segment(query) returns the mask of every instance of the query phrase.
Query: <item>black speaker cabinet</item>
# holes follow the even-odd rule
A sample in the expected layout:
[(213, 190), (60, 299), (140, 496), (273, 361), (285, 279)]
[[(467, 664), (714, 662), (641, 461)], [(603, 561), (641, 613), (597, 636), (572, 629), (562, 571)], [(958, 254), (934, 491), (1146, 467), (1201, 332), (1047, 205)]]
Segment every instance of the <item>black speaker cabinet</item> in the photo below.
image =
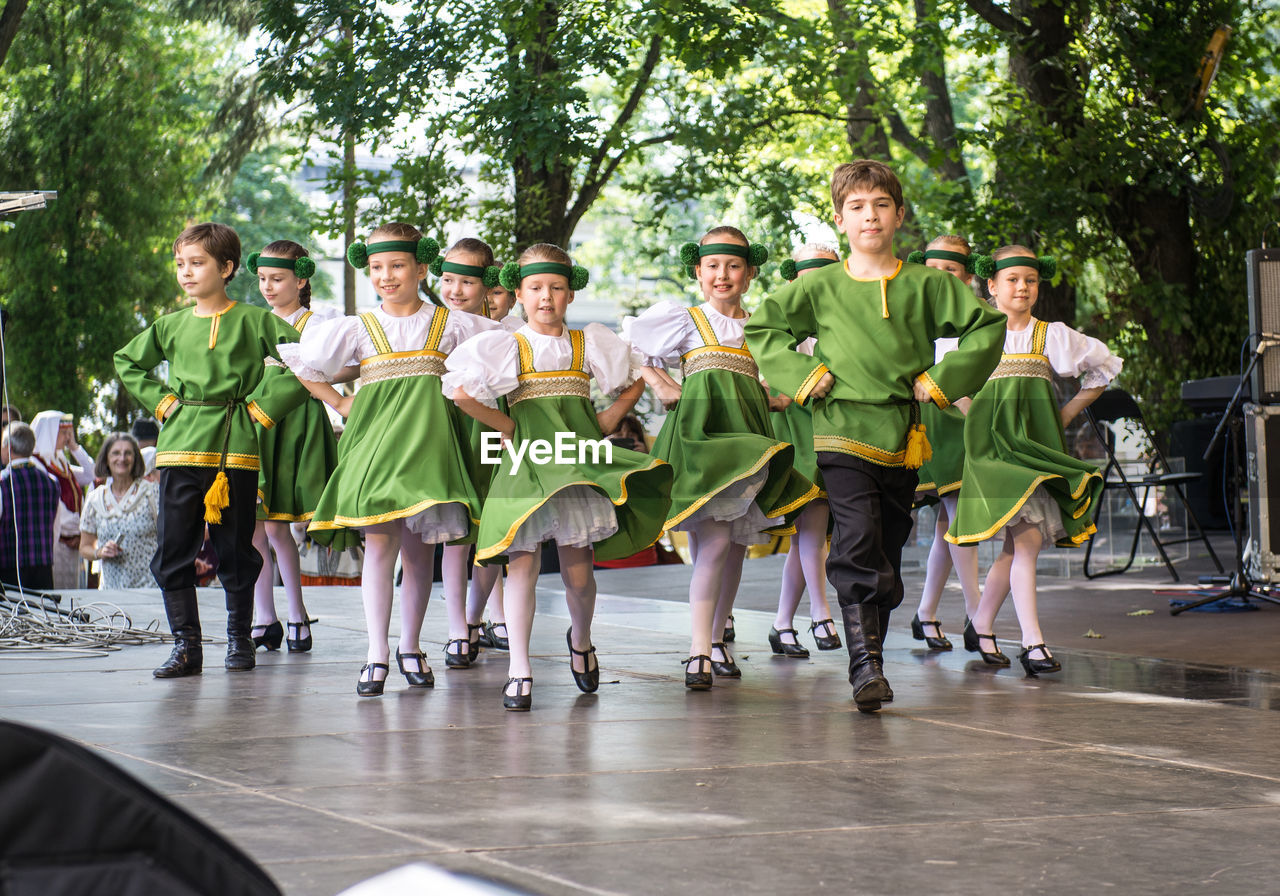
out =
[(1254, 581), (1280, 583), (1280, 406), (1263, 406), (1248, 404), (1245, 408), (1246, 458), (1245, 470), (1248, 482), (1248, 523), (1249, 543), (1246, 549), (1249, 571)]
[[(1246, 253), (1250, 332), (1275, 335), (1280, 334), (1280, 249), (1253, 249)], [(1280, 404), (1280, 346), (1265, 351), (1254, 371), (1252, 385), (1252, 394), (1256, 402), (1263, 404)]]

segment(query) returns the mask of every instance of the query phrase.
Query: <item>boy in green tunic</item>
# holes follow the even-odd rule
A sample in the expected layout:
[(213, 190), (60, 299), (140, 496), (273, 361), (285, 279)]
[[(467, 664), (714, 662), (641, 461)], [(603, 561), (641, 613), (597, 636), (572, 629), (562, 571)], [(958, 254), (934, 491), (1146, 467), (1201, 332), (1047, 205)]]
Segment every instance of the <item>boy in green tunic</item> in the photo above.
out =
[[(841, 605), (849, 655), (849, 678), (858, 710), (875, 711), (893, 695), (882, 669), (882, 639), (892, 609), (902, 601), (901, 551), (912, 526), (910, 512), (920, 464), (927, 458), (927, 443), (919, 418), (919, 403), (931, 401), (943, 408), (980, 387), (998, 362), (1004, 337), (1002, 316), (976, 299), (956, 278), (920, 265), (905, 265), (893, 255), (892, 242), (905, 214), (900, 183), (890, 168), (871, 159), (837, 166), (831, 182), (835, 226), (848, 237), (850, 252), (844, 264), (827, 266), (785, 286), (765, 300), (746, 325), (746, 339), (765, 379), (776, 389), (813, 408), (814, 443), (829, 498), (834, 530), (827, 574)], [(935, 365), (933, 341), (941, 337), (959, 337), (959, 348)], [(818, 339), (812, 359), (794, 350), (796, 344), (814, 335)]]
[[(156, 461), (160, 474), (159, 546), (150, 566), (162, 593), (175, 645), (170, 658), (153, 672), (157, 678), (197, 675), (202, 671), (201, 631), (196, 596), (195, 557), (202, 546), (206, 522), (219, 562), (219, 577), (226, 591), (228, 647), (225, 665), (228, 670), (249, 670), (255, 666), (251, 627), (254, 585), (263, 561), (253, 545), (259, 459), (256, 425), (269, 428), (308, 397), (305, 389), (279, 360), (276, 344), (297, 341), (298, 332), (265, 309), (230, 301), (225, 289), (239, 267), (240, 243), (234, 229), (210, 222), (186, 228), (173, 244), (178, 283), (196, 305), (160, 318), (115, 354), (115, 367), (125, 387), (164, 424), (158, 439)], [(163, 361), (168, 361), (168, 384), (151, 372)]]

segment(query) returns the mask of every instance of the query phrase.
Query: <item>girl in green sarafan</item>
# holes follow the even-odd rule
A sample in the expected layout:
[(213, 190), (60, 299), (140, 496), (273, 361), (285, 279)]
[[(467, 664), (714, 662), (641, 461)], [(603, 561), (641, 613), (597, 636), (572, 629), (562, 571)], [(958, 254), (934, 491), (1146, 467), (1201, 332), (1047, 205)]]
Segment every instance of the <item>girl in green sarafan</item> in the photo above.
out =
[[(947, 540), (961, 545), (1003, 535), (1003, 547), (987, 575), (978, 609), (964, 633), (965, 647), (993, 665), (1010, 665), (992, 635), (995, 616), (1011, 590), (1022, 636), (1021, 663), (1029, 675), (1062, 670), (1045, 643), (1038, 621), (1035, 562), (1044, 542), (1078, 546), (1093, 535), (1092, 510), (1104, 484), (1097, 468), (1066, 453), (1063, 427), (1096, 400), (1120, 371), (1123, 362), (1098, 340), (1081, 334), (1063, 323), (1040, 321), (1031, 316), (1041, 279), (1052, 276), (1057, 267), (1052, 257), (1035, 257), (1027, 247), (1012, 245), (997, 250), (991, 258), (975, 261), (975, 273), (985, 278), (997, 308), (1008, 316), (1003, 358), (975, 397), (965, 419), (963, 485)], [(1052, 375), (1082, 378), (1079, 393), (1059, 410), (1051, 384)]]
[[(532, 674), (529, 651), (542, 542), (556, 540), (571, 625), (566, 635), (573, 680), (587, 694), (599, 688), (600, 672), (590, 634), (596, 596), (592, 559), (618, 559), (650, 546), (660, 536), (670, 503), (671, 468), (660, 460), (606, 443), (604, 438), (634, 406), (644, 387), (627, 344), (599, 323), (580, 330), (568, 328), (564, 316), (577, 291), (586, 285), (588, 274), (557, 246), (537, 243), (502, 269), (502, 283), (514, 292), (528, 322), (513, 333), (504, 329), (478, 335), (448, 357), (444, 388), (463, 410), (490, 428), (486, 458), (499, 461), (483, 509), (476, 555), (477, 563), (499, 563), (508, 558), (508, 579), (504, 594), (510, 655), (509, 678), (503, 690), (503, 705), (507, 710), (528, 711), (532, 704)], [(592, 377), (613, 403), (598, 414), (589, 400)], [(496, 407), (505, 396), (509, 415)]]

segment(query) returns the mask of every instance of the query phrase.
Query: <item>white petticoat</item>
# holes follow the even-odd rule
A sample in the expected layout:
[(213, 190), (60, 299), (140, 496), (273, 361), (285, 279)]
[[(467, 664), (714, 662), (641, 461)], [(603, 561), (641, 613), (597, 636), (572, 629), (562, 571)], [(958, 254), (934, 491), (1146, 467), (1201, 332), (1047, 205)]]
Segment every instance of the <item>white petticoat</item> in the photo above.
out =
[(456, 502), (434, 505), (402, 520), (407, 529), (420, 537), (424, 543), (432, 544), (452, 542), (463, 537), (468, 533), (470, 526), (466, 508)]
[(771, 537), (763, 531), (782, 524), (782, 519), (768, 519), (754, 502), (768, 477), (768, 467), (763, 467), (755, 473), (731, 484), (710, 499), (701, 507), (672, 528), (677, 531), (688, 531), (701, 522), (709, 520), (732, 522), (730, 536), (733, 543), (747, 545), (767, 543)]
[(612, 501), (587, 485), (572, 485), (557, 492), (532, 513), (520, 526), (507, 551), (536, 551), (542, 542), (553, 540), (561, 547), (587, 547), (618, 532), (617, 518)]
[(999, 534), (1003, 535), (1008, 528), (1018, 523), (1028, 523), (1040, 529), (1046, 546), (1051, 546), (1067, 534), (1061, 520), (1061, 510), (1059, 506), (1041, 485), (1031, 495)]

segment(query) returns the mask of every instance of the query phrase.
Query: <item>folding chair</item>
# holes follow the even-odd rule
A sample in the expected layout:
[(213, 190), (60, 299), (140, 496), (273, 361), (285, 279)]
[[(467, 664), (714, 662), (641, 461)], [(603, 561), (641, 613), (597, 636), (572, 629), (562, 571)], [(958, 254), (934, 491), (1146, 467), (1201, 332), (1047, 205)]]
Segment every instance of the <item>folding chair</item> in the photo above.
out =
[[(1224, 568), (1188, 503), (1183, 488), (1186, 483), (1201, 478), (1201, 472), (1173, 472), (1146, 422), (1139, 406), (1130, 394), (1120, 389), (1108, 389), (1085, 412), (1109, 459), (1103, 471), (1104, 487), (1103, 496), (1110, 490), (1124, 490), (1138, 513), (1127, 560), (1123, 565), (1095, 571), (1090, 571), (1090, 560), (1094, 543), (1092, 539), (1088, 542), (1084, 560), (1084, 574), (1089, 579), (1126, 572), (1131, 568), (1135, 560), (1142, 531), (1146, 530), (1173, 580), (1177, 582), (1180, 578), (1165, 549), (1168, 546), (1201, 541), (1220, 574)], [(1161, 537), (1144, 510), (1151, 491), (1156, 488), (1164, 488), (1166, 495), (1175, 495), (1184, 508), (1189, 523), (1186, 537), (1170, 539)], [(1123, 421), (1133, 424), (1150, 447), (1146, 472), (1138, 475), (1127, 474), (1116, 455), (1116, 426)], [(1095, 512), (1095, 523), (1104, 503), (1100, 499)], [(1190, 534), (1193, 526), (1196, 535)]]

